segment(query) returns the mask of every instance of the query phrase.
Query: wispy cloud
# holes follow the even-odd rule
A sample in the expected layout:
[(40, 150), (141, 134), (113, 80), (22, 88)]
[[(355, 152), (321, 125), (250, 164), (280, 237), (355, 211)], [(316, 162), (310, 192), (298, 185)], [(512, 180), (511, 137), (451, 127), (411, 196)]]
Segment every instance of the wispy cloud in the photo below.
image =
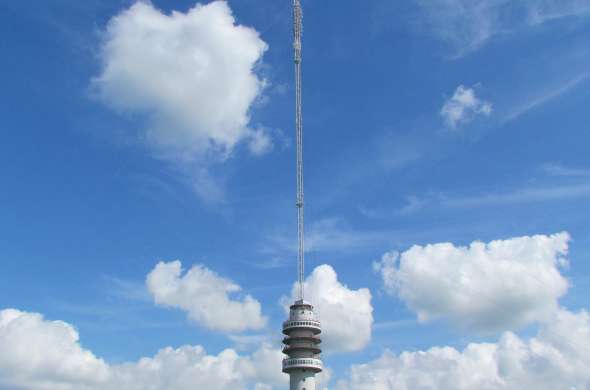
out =
[(253, 334), (249, 335), (229, 335), (228, 337), (234, 344), (234, 348), (239, 351), (249, 351), (257, 349), (261, 345), (270, 344), (273, 338), (271, 334)]
[(524, 27), (531, 28), (553, 20), (569, 17), (585, 17), (590, 15), (590, 3), (585, 0), (434, 0), (416, 0), (424, 12), (430, 29), (442, 40), (448, 43), (452, 48), (454, 57), (460, 57), (479, 49), (496, 36), (511, 33)]
[(368, 139), (366, 148), (358, 144), (354, 144), (331, 158), (329, 164), (323, 169), (331, 173), (323, 180), (323, 189), (321, 195), (316, 201), (319, 206), (334, 204), (335, 201), (369, 183), (381, 182), (385, 176), (418, 163), (427, 155), (431, 155), (435, 153), (434, 149), (430, 140), (430, 128), (422, 123), (413, 122), (401, 125), (395, 130), (372, 131)]
[[(328, 254), (333, 258), (334, 254), (341, 254), (347, 256), (372, 252), (377, 248), (403, 248), (422, 242), (427, 242), (440, 239), (440, 237), (462, 237), (465, 231), (474, 231), (479, 228), (473, 225), (468, 228), (464, 225), (435, 224), (427, 228), (417, 229), (402, 225), (386, 228), (371, 229), (350, 223), (342, 218), (327, 218), (310, 225), (306, 232), (306, 251), (312, 259)], [(269, 234), (260, 249), (262, 253), (278, 254), (288, 259), (293, 264), (296, 253), (296, 235), (292, 232), (288, 234)], [(393, 216), (395, 212), (390, 212), (388, 216)], [(386, 215), (378, 219), (389, 217)]]
[[(337, 252), (350, 251), (369, 248), (386, 243), (391, 243), (394, 237), (391, 231), (379, 230), (359, 230), (351, 226), (343, 218), (325, 218), (309, 224), (306, 230), (306, 252)], [(296, 253), (297, 248), (296, 245), (295, 234), (280, 232), (275, 232), (264, 245), (261, 250), (262, 253), (277, 256)]]
[(585, 169), (568, 167), (563, 165), (559, 163), (547, 163), (542, 166), (543, 171), (551, 176), (568, 177), (590, 177), (590, 169)]
[(77, 325), (89, 329), (94, 329), (106, 332), (116, 332), (141, 329), (163, 329), (180, 328), (186, 325), (183, 321), (173, 320), (169, 319), (163, 320), (155, 318), (149, 313), (151, 306), (143, 305), (136, 305), (120, 302), (113, 302), (93, 304), (86, 303), (82, 304), (78, 304), (69, 302), (54, 302), (53, 309), (60, 313), (77, 318)]
[(152, 298), (149, 293), (143, 282), (122, 279), (110, 276), (103, 276), (108, 293), (117, 298), (121, 298), (128, 301), (135, 301), (147, 303), (152, 303)]
[(285, 256), (271, 255), (266, 258), (265, 260), (252, 262), (250, 261), (247, 263), (257, 268), (265, 270), (272, 269), (281, 268), (286, 266), (290, 264), (289, 260)]
[(412, 318), (410, 319), (405, 319), (392, 321), (388, 321), (376, 322), (373, 326), (374, 331), (390, 331), (393, 329), (403, 328), (411, 326), (415, 326), (418, 322), (416, 319)]
[(505, 123), (510, 122), (520, 117), (524, 114), (541, 106), (544, 104), (565, 94), (589, 79), (590, 79), (590, 72), (586, 72), (571, 79), (562, 84), (557, 85), (534, 97), (523, 104), (515, 108), (512, 112), (507, 115), (503, 121)]
[(530, 25), (541, 24), (549, 21), (566, 17), (577, 16), (586, 16), (590, 15), (590, 3), (586, 0), (538, 0), (536, 1), (530, 1), (528, 12), (528, 22)]
[(499, 193), (492, 193), (473, 196), (450, 198), (443, 198), (440, 204), (444, 207), (455, 208), (465, 208), (485, 206), (514, 204), (530, 202), (550, 201), (586, 197), (590, 197), (590, 184), (582, 184), (580, 185), (573, 185), (531, 188), (522, 188), (511, 192)]
[(348, 225), (343, 219), (336, 218), (321, 220), (311, 225), (307, 237), (306, 242), (310, 251), (318, 252), (331, 251), (343, 251), (354, 248), (364, 248), (373, 246), (391, 240), (390, 232), (378, 231), (359, 231)]
[(407, 197), (407, 204), (397, 211), (398, 214), (403, 215), (407, 215), (412, 214), (420, 210), (425, 207), (428, 203), (428, 201), (420, 197), (411, 195)]
[[(579, 183), (577, 184), (550, 186), (528, 187), (519, 188), (504, 192), (489, 192), (470, 195), (453, 195), (438, 193), (420, 197), (414, 196), (408, 197), (408, 203), (395, 211), (395, 213), (407, 215), (432, 208), (452, 209), (461, 208), (472, 208), (503, 205), (520, 204), (524, 203), (550, 201), (590, 197), (590, 183)], [(565, 170), (558, 173), (571, 175), (583, 172), (580, 171), (569, 171)], [(414, 207), (418, 204), (421, 207)], [(561, 169), (553, 167), (552, 169)]]

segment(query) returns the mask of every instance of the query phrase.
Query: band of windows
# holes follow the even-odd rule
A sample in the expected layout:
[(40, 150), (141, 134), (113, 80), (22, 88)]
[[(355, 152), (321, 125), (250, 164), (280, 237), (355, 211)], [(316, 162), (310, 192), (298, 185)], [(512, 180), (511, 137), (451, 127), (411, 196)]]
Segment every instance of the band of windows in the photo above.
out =
[(322, 367), (322, 363), (321, 360), (317, 359), (287, 359), (283, 360), (283, 367), (302, 365)]
[(320, 322), (314, 321), (289, 321), (284, 323), (284, 327), (303, 326), (319, 327), (321, 326)]

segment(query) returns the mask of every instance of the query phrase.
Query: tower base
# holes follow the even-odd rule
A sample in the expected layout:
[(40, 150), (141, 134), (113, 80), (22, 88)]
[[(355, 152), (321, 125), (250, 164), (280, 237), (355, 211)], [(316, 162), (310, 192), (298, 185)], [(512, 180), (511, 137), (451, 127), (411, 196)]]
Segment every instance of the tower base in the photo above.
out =
[(315, 372), (308, 370), (293, 370), (290, 374), (290, 390), (316, 390), (316, 385)]

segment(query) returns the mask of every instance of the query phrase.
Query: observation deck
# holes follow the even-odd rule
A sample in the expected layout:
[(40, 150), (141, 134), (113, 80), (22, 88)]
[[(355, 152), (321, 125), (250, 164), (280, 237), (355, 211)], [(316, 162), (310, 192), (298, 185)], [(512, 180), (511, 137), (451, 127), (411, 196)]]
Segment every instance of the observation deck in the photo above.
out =
[(316, 373), (323, 371), (323, 364), (319, 357), (321, 350), (319, 346), (321, 343), (321, 322), (316, 319), (313, 306), (309, 303), (301, 300), (294, 303), (290, 308), (290, 312), (289, 319), (283, 323), (283, 332), (286, 336), (283, 340), (284, 346), (283, 351), (288, 357), (283, 360), (283, 372), (287, 373), (291, 373), (296, 371), (304, 373), (306, 371)]
[(321, 334), (321, 322), (314, 320), (290, 320), (283, 322), (283, 334), (289, 334), (291, 330), (300, 329), (307, 329), (312, 331), (316, 335)]
[(320, 337), (318, 336), (302, 336), (294, 338), (286, 336), (283, 340), (283, 344), (287, 344), (288, 345), (292, 343), (300, 341), (301, 342), (307, 342), (311, 343), (320, 344), (322, 341)]
[(321, 372), (323, 369), (323, 364), (320, 359), (310, 358), (288, 358), (283, 360), (283, 373), (289, 373), (294, 370), (299, 369), (305, 369), (317, 373)]
[(318, 344), (314, 343), (300, 343), (296, 342), (298, 343), (293, 343), (289, 345), (286, 345), (283, 349), (283, 353), (287, 354), (291, 354), (292, 352), (299, 351), (312, 351), (314, 354), (319, 355), (322, 351)]

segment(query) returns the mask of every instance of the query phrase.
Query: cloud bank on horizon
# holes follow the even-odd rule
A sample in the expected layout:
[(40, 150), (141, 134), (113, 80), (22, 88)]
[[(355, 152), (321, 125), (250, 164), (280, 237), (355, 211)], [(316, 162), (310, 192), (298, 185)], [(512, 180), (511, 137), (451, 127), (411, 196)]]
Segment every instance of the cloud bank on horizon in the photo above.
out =
[(281, 373), (281, 350), (264, 345), (249, 356), (242, 356), (232, 349), (227, 349), (216, 355), (209, 355), (202, 346), (184, 346), (177, 348), (166, 347), (157, 352), (155, 356), (142, 358), (133, 363), (110, 365), (80, 345), (78, 332), (69, 324), (59, 321), (47, 321), (42, 315), (9, 309), (0, 311), (0, 350), (12, 352), (0, 354), (0, 390), (112, 390), (116, 389), (143, 390), (151, 389), (186, 390), (197, 388), (220, 389), (266, 389), (286, 384), (286, 379)]
[[(382, 276), (386, 288), (398, 294), (424, 319), (449, 318), (477, 329), (504, 331), (497, 343), (472, 343), (461, 351), (453, 347), (434, 347), (426, 351), (394, 353), (385, 351), (381, 357), (364, 364), (353, 364), (346, 377), (339, 378), (336, 383), (337, 390), (362, 389), (407, 390), (418, 388), (448, 390), (487, 389), (494, 390), (584, 388), (590, 385), (590, 315), (584, 310), (575, 313), (559, 306), (557, 300), (567, 292), (567, 282), (559, 271), (566, 263), (569, 234), (559, 233), (549, 236), (521, 237), (459, 247), (447, 243), (413, 247), (399, 256), (389, 253), (375, 266)], [(123, 388), (134, 390), (187, 389), (197, 386), (220, 389), (276, 389), (286, 385), (286, 377), (280, 373), (281, 352), (279, 347), (264, 343), (250, 354), (241, 356), (235, 349), (227, 349), (216, 355), (208, 355), (202, 346), (165, 347), (152, 357), (144, 357), (133, 363), (111, 365), (81, 346), (78, 333), (71, 325), (61, 321), (48, 321), (39, 314), (9, 309), (0, 311), (0, 350), (12, 352), (0, 355), (0, 389), (53, 390), (105, 390)], [(316, 268), (306, 280), (307, 290), (315, 303), (324, 325), (324, 337), (329, 352), (359, 351), (365, 348), (370, 340), (373, 320), (371, 294), (368, 289), (351, 290), (340, 282), (334, 269), (327, 264)], [(157, 302), (180, 307), (212, 329), (231, 332), (219, 321), (201, 318), (208, 301), (220, 303), (216, 309), (216, 318), (230, 319), (244, 317), (244, 303), (228, 301), (227, 292), (236, 290), (237, 286), (201, 266), (193, 267), (181, 278), (181, 263), (158, 263), (147, 277), (147, 284)], [(536, 336), (526, 340), (511, 331), (533, 321), (541, 324)], [(494, 294), (505, 304), (501, 310), (486, 299), (487, 294)], [(214, 296), (203, 296), (203, 290), (211, 290)], [(496, 315), (501, 321), (488, 321)], [(416, 278), (418, 271), (424, 278)], [(260, 316), (257, 304), (256, 317)]]

